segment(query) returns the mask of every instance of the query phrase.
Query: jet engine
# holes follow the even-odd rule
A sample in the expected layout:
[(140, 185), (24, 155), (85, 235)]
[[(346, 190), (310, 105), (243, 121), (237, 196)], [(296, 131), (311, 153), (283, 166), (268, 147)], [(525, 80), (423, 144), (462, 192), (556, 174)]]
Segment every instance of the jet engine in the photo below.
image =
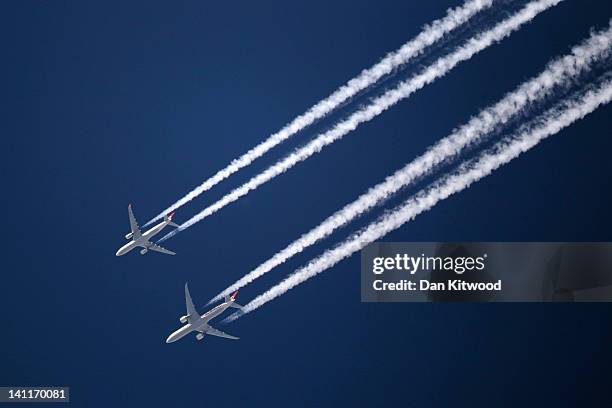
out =
[(130, 233), (129, 233), (125, 235), (125, 239), (129, 240), (130, 239), (132, 238), (133, 234), (131, 231)]
[(183, 324), (187, 323), (188, 316), (186, 314), (185, 316), (181, 316), (179, 320), (181, 321), (179, 322)]
[(198, 340), (202, 340), (204, 338), (204, 334), (203, 333), (199, 333), (196, 335), (196, 339)]
[(140, 253), (142, 255), (146, 254), (148, 251), (148, 250), (149, 249), (145, 248), (141, 250)]

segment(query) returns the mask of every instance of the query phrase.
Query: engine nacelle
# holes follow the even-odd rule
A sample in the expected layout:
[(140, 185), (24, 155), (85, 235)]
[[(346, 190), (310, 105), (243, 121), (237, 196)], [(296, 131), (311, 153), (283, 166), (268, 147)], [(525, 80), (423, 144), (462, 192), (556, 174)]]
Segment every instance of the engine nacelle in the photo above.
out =
[(147, 253), (148, 251), (148, 249), (144, 248), (146, 249), (142, 249), (140, 252), (141, 255), (143, 255)]
[(204, 338), (204, 334), (203, 333), (199, 333), (196, 335), (196, 339), (199, 341), (203, 339)]
[(180, 323), (184, 324), (187, 323), (188, 316), (183, 316), (179, 318), (180, 322)]
[(125, 235), (125, 239), (129, 240), (130, 239), (133, 237), (133, 233), (131, 232)]

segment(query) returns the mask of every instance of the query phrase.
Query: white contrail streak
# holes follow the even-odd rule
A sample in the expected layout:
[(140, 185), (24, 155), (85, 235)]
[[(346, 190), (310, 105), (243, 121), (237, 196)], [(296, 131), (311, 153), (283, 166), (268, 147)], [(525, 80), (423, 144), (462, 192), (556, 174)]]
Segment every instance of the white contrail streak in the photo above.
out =
[(464, 165), (457, 171), (442, 178), (430, 188), (422, 191), (391, 212), (360, 231), (333, 249), (327, 251), (243, 307), (240, 315), (231, 315), (227, 320), (234, 320), (243, 314), (251, 312), (303, 282), (317, 275), (390, 232), (398, 228), (418, 215), (430, 209), (440, 201), (467, 188), (473, 183), (488, 175), (495, 170), (533, 147), (547, 137), (553, 135), (592, 112), (600, 106), (609, 103), (612, 99), (612, 80), (607, 80), (599, 87), (588, 91), (578, 98), (571, 98), (563, 104), (562, 108), (554, 109), (538, 118), (533, 125), (519, 132), (517, 136), (506, 139), (490, 150)]
[(547, 65), (546, 69), (537, 76), (525, 82), (498, 102), (480, 112), (477, 116), (431, 147), (422, 155), (399, 170), (349, 204), (329, 217), (320, 224), (263, 263), (213, 298), (209, 303), (216, 301), (250, 283), (335, 231), (387, 199), (393, 194), (412, 183), (421, 176), (428, 174), (438, 165), (459, 154), (467, 147), (478, 143), (488, 133), (503, 125), (515, 115), (525, 110), (533, 103), (552, 93), (556, 86), (572, 83), (583, 72), (587, 70), (597, 61), (609, 56), (612, 50), (612, 26), (606, 30), (594, 33), (586, 40), (573, 48), (569, 54), (554, 60)]
[(461, 62), (469, 59), (477, 53), (494, 43), (500, 41), (545, 10), (558, 4), (564, 0), (537, 0), (529, 3), (517, 13), (499, 23), (491, 29), (477, 35), (448, 55), (440, 58), (417, 75), (408, 80), (402, 82), (395, 88), (388, 91), (381, 96), (373, 100), (371, 104), (349, 116), (346, 120), (340, 122), (328, 131), (320, 135), (305, 145), (231, 192), (184, 223), (178, 228), (161, 238), (161, 242), (186, 229), (198, 222), (277, 176), (285, 172), (296, 164), (319, 152), (324, 147), (338, 140), (361, 124), (370, 120), (423, 87), (446, 74)]
[(372, 85), (383, 77), (420, 54), (427, 48), (455, 29), (468, 21), (477, 13), (492, 6), (494, 0), (468, 0), (462, 6), (447, 10), (446, 16), (424, 27), (422, 31), (413, 39), (407, 42), (397, 50), (386, 55), (381, 61), (369, 68), (364, 70), (356, 77), (352, 79), (321, 101), (264, 141), (250, 150), (208, 179), (147, 223), (146, 226), (160, 219), (165, 215), (184, 205), (239, 170), (247, 166), (273, 148), (316, 121), (326, 116), (346, 101)]

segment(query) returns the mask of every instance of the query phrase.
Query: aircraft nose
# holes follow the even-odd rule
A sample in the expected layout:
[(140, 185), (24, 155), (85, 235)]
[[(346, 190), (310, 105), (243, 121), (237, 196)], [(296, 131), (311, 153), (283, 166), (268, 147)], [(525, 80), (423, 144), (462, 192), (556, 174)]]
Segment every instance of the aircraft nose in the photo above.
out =
[(175, 340), (171, 334), (166, 340), (166, 344), (168, 344), (174, 342)]

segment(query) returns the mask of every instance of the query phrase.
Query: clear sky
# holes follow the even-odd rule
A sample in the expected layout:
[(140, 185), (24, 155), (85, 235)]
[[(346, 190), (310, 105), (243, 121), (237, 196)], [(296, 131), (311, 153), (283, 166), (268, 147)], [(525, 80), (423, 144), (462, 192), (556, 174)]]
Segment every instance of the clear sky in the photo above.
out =
[[(258, 311), (220, 329), (241, 337), (238, 342), (210, 337), (199, 343), (192, 336), (170, 345), (163, 343), (184, 313), (183, 285), (188, 280), (194, 301), (202, 309), (207, 300), (442, 137), (544, 67), (545, 63), (588, 36), (591, 28), (605, 28), (612, 16), (610, 0), (566, 0), (499, 44), (490, 47), (443, 78), (265, 186), (163, 244), (179, 254), (173, 257), (158, 254), (114, 256), (128, 230), (127, 205), (130, 201), (141, 224), (385, 54), (397, 48), (459, 1), (313, 1), (303, 2), (271, 1), (100, 2), (82, 1), (18, 1), (2, 3), (3, 75), (3, 200), (0, 385), (69, 385), (73, 406), (297, 406), (320, 407), (381, 406), (469, 406), (582, 405), (588, 399), (610, 398), (599, 378), (609, 379), (612, 310), (608, 304), (360, 304), (359, 256), (352, 257)], [(608, 105), (476, 184), (384, 238), (389, 241), (573, 241), (611, 240), (610, 149), (612, 107)], [(177, 211), (175, 219), (182, 222), (326, 127), (366, 98), (286, 143), (249, 168)], [(377, 214), (380, 210), (301, 254), (240, 293), (237, 300), (243, 304)], [(384, 208), (410, 195), (406, 190)], [(392, 81), (415, 71), (400, 71)], [(506, 4), (507, 11), (525, 2)]]

